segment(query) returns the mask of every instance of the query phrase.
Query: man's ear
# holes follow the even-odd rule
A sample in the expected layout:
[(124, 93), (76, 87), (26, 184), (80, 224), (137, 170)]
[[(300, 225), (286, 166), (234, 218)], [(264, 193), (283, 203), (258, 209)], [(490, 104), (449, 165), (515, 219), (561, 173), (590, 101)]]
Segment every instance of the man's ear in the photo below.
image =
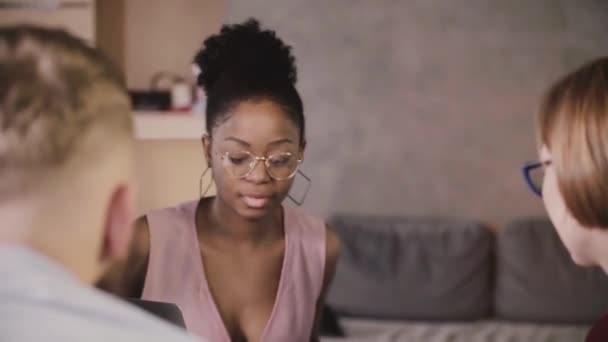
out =
[(125, 259), (128, 255), (130, 243), (134, 232), (133, 218), (134, 206), (134, 195), (132, 187), (126, 184), (121, 184), (115, 188), (111, 195), (106, 211), (103, 230), (103, 243), (100, 258), (102, 263), (111, 262), (117, 259)]
[(211, 167), (211, 159), (212, 161), (211, 154), (211, 137), (207, 134), (205, 134), (201, 139), (202, 144), (204, 153), (205, 153), (205, 159), (207, 163), (208, 166)]

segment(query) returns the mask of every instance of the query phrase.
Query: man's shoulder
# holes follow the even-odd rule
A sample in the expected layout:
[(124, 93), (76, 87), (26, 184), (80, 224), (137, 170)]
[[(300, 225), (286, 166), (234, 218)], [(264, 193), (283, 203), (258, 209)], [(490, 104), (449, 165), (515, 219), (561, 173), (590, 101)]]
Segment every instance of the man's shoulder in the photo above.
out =
[(37, 341), (110, 341), (114, 342), (125, 341), (166, 341), (191, 342), (195, 340), (181, 329), (136, 308), (131, 305), (109, 295), (104, 294), (94, 289), (84, 288), (73, 288), (70, 295), (47, 297), (26, 296), (5, 298), (0, 298), (3, 304), (0, 308), (0, 340)]
[(60, 265), (38, 253), (22, 248), (0, 248), (0, 336), (0, 341), (108, 341), (112, 342), (131, 341), (193, 341), (183, 330), (149, 314), (114, 296), (83, 284)]

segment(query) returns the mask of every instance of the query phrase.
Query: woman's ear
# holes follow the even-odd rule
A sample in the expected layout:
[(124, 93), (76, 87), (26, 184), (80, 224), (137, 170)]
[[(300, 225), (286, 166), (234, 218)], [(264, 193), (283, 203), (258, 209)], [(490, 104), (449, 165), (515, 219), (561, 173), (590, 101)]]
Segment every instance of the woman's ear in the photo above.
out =
[(300, 144), (299, 157), (300, 160), (304, 160), (304, 154), (306, 147), (307, 143), (306, 140), (302, 140)]
[(203, 146), (203, 150), (205, 155), (206, 162), (208, 167), (211, 167), (211, 138), (208, 134), (204, 134), (201, 140)]

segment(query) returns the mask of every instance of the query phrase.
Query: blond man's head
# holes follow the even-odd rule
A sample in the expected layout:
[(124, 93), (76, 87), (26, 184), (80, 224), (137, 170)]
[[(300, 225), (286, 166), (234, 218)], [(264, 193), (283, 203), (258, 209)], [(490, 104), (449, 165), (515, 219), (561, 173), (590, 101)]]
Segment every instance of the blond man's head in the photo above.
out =
[[(129, 100), (121, 74), (100, 52), (63, 31), (28, 26), (0, 27), (0, 220), (12, 223), (0, 227), (0, 241), (12, 240), (33, 246), (55, 257), (71, 268), (86, 281), (93, 281), (107, 261), (122, 254), (131, 229), (123, 225), (130, 220), (133, 132)], [(78, 256), (86, 248), (89, 254)]]

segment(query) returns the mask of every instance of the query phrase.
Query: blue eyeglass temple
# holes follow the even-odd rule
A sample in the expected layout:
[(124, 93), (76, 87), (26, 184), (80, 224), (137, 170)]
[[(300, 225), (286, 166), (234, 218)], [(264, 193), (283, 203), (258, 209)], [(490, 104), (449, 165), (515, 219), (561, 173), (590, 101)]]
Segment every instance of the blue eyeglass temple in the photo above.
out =
[(522, 171), (523, 176), (530, 190), (536, 194), (537, 196), (542, 197), (542, 189), (536, 186), (532, 179), (531, 174), (532, 171), (540, 167), (542, 167), (543, 163), (541, 162), (528, 162), (523, 165), (521, 169)]

